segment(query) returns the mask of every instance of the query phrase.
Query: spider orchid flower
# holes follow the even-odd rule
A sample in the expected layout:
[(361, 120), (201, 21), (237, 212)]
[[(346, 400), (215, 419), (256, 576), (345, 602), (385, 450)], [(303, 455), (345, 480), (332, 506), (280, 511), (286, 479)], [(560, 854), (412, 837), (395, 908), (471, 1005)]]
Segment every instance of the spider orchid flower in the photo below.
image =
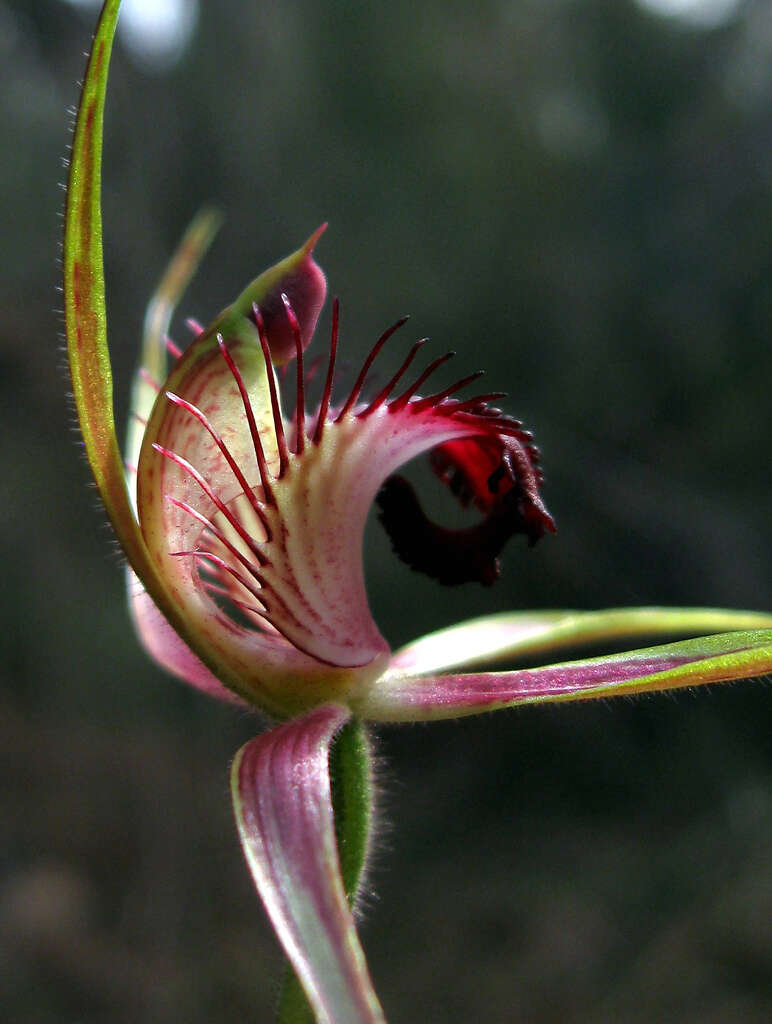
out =
[[(410, 346), (393, 377), (373, 391), (366, 382), (374, 361), (404, 320), (384, 331), (343, 395), (334, 386), (339, 314), (334, 303), (321, 402), (308, 409), (305, 355), (325, 299), (326, 281), (312, 254), (322, 228), (300, 249), (255, 279), (207, 328), (192, 324), (195, 338), (184, 352), (165, 338), (172, 311), (216, 228), (216, 215), (206, 211), (193, 222), (149, 307), (125, 459), (116, 440), (106, 323), (100, 197), (103, 112), (108, 65), (120, 0), (108, 0), (102, 11), (86, 73), (75, 131), (67, 201), (64, 258), (66, 328), (74, 394), (87, 454), (104, 504), (128, 559), (132, 615), (146, 648), (165, 668), (208, 694), (255, 707), (280, 723), (245, 746), (233, 762), (232, 783), (237, 822), (250, 871), (297, 978), (286, 986), (279, 1017), (285, 1021), (316, 1019), (337, 1024), (384, 1021), (355, 931), (352, 911), (367, 850), (370, 796), (368, 747), (360, 722), (416, 721), (469, 715), (522, 704), (608, 697), (760, 675), (772, 671), (772, 616), (764, 613), (650, 608), (591, 612), (547, 611), (494, 615), (450, 627), (392, 653), (370, 616), (360, 552), (367, 513), (375, 500), (396, 552), (412, 566), (446, 583), (495, 580), (499, 553), (511, 535), (522, 532), (532, 543), (555, 528), (542, 500), (538, 454), (528, 431), (493, 405), (502, 395), (458, 396), (477, 374), (432, 393), (428, 378), (448, 358), (443, 354), (415, 373), (423, 339)], [(430, 523), (398, 468), (424, 451), (456, 497), (480, 509), (479, 525), (455, 532)], [(712, 635), (619, 654), (522, 670), (480, 671), (490, 663), (623, 636), (674, 635)], [(294, 412), (285, 414), (277, 371), (286, 366), (294, 394)]]

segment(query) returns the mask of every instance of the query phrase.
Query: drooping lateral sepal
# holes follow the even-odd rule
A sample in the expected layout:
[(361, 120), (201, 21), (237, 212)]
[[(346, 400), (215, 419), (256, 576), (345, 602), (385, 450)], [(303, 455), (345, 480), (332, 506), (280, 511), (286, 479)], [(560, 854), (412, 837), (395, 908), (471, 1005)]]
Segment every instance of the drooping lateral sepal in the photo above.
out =
[(344, 888), (336, 846), (329, 769), (330, 747), (336, 731), (349, 719), (347, 710), (330, 704), (261, 735), (244, 746), (234, 761), (231, 778), (235, 813), (244, 852), (256, 886), (276, 932), (321, 1024), (383, 1024), (384, 1017), (371, 983)]
[[(357, 719), (350, 719), (336, 734), (330, 755), (330, 777), (335, 829), (342, 881), (350, 905), (355, 911), (361, 888), (370, 845), (373, 814), (372, 758), (369, 738), (365, 725)], [(315, 1018), (294, 971), (289, 967), (286, 973), (279, 1003), (278, 1024), (313, 1024)]]

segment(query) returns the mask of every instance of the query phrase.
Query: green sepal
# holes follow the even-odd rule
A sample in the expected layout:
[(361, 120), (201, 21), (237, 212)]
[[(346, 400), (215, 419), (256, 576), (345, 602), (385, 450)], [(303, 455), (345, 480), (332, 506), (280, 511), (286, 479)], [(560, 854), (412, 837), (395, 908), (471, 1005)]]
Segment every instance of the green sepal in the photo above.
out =
[[(110, 58), (121, 0), (106, 0), (100, 15), (86, 69), (75, 126), (66, 203), (63, 254), (63, 282), (66, 334), (74, 398), (86, 452), (98, 489), (118, 539), (136, 576), (164, 617), (196, 655), (227, 686), (250, 699), (237, 673), (222, 661), (211, 641), (193, 624), (174, 598), (140, 530), (125, 478), (125, 470), (116, 434), (113, 404), (113, 378), (108, 346), (102, 235), (101, 188), (104, 108)], [(254, 327), (246, 320), (252, 302), (260, 302), (310, 255), (313, 240), (256, 279), (210, 328), (206, 336), (214, 347), (218, 331), (238, 340), (247, 334), (258, 353)]]
[(87, 454), (100, 493), (121, 542), (130, 558), (141, 551), (142, 544), (127, 496), (122, 463), (114, 424), (112, 372), (107, 343), (101, 208), (101, 170), (103, 114), (109, 62), (120, 0), (107, 0), (97, 26), (84, 80), (74, 133), (67, 193), (63, 253), (65, 317), (67, 342), (74, 398)]
[(101, 182), (104, 108), (110, 57), (121, 0), (106, 0), (98, 21), (86, 70), (75, 125), (66, 202), (63, 250), (63, 283), (67, 348), (71, 373), (73, 394), (86, 452), (99, 493), (127, 560), (151, 598), (183, 640), (223, 683), (237, 690), (238, 683), (221, 663), (211, 648), (188, 627), (149, 554), (131, 504), (115, 428), (112, 372), (107, 337), (101, 205)]

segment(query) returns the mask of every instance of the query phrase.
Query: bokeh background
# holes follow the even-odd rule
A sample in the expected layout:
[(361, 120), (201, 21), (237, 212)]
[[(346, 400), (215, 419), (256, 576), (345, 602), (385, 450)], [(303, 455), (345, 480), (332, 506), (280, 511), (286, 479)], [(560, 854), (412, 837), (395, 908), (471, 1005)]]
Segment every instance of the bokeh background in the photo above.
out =
[[(454, 348), (460, 374), (483, 366), (542, 446), (548, 479), (545, 494), (560, 531), (531, 550), (511, 544), (499, 585), (445, 590), (396, 563), (377, 521), (365, 537), (368, 580), (376, 620), (394, 645), (463, 617), (508, 608), (675, 604), (769, 608), (772, 603), (770, 414), (772, 275), (772, 4), (733, 0), (478, 0), (474, 3), (217, 0), (127, 0), (108, 99), (104, 203), (109, 313), (120, 422), (146, 299), (191, 214), (205, 201), (219, 202), (228, 220), (181, 308), (206, 322), (254, 275), (329, 220), (318, 254), (343, 305), (342, 347), (352, 369), (382, 329), (405, 311), (414, 314), (403, 344), (429, 333), (436, 353)], [(3, 268), (0, 278), (0, 545), (4, 582), (0, 596), (0, 1003), (9, 1022), (270, 1021), (281, 959), (240, 859), (227, 793), (227, 762), (261, 723), (185, 690), (150, 664), (136, 644), (125, 612), (121, 564), (93, 491), (65, 395), (57, 259), (68, 122), (96, 12), (89, 0), (0, 0), (0, 168)], [(516, 712), (437, 726), (379, 730), (382, 824), (363, 933), (376, 985), (392, 1022), (767, 1022), (772, 1014), (772, 821), (769, 687), (753, 683), (674, 697)]]

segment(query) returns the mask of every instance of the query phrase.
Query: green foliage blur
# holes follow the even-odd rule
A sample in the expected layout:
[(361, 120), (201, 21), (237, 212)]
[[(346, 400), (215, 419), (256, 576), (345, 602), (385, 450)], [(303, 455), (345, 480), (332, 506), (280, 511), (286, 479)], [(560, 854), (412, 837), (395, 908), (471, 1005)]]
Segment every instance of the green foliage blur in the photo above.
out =
[[(393, 644), (465, 617), (505, 608), (670, 604), (762, 608), (772, 606), (772, 459), (770, 453), (772, 266), (772, 8), (748, 1), (712, 29), (658, 16), (629, 0), (482, 0), (478, 3), (200, 0), (196, 30), (176, 62), (161, 65), (118, 42), (108, 94), (104, 210), (110, 332), (121, 422), (146, 300), (189, 218), (203, 202), (218, 202), (228, 220), (183, 304), (174, 336), (186, 340), (185, 315), (209, 321), (250, 278), (330, 220), (318, 257), (342, 303), (342, 365), (350, 373), (385, 325), (411, 311), (404, 344), (429, 333), (434, 354), (457, 349), (456, 375), (487, 367), (486, 389), (509, 391), (506, 408), (532, 428), (545, 456), (546, 498), (560, 531), (531, 550), (513, 543), (499, 585), (445, 590), (396, 563), (376, 521), (368, 528), (366, 560), (374, 617)], [(68, 119), (96, 11), (57, 0), (0, 0), (0, 183), (3, 212), (0, 300), (1, 641), (0, 676), (0, 1000), (8, 1020), (36, 1023), (270, 1021), (281, 961), (240, 857), (227, 794), (227, 761), (261, 722), (193, 694), (152, 666), (135, 643), (125, 608), (120, 560), (97, 505), (65, 395), (57, 263)], [(693, 695), (512, 713), (431, 727), (380, 730), (382, 833), (371, 878), (374, 894), (362, 931), (377, 989), (392, 1022), (767, 1022), (772, 1016), (772, 820), (769, 688), (752, 682)], [(450, 504), (424, 473), (425, 499), (443, 515)]]

